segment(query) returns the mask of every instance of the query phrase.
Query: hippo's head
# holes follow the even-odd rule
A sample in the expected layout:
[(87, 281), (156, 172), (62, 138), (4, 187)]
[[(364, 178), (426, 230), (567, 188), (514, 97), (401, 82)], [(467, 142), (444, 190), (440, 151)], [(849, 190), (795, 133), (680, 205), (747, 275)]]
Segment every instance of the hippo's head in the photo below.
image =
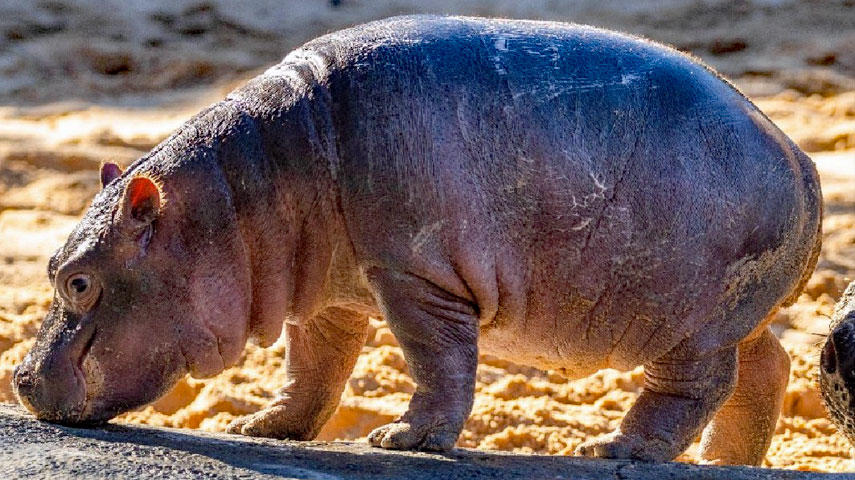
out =
[(247, 252), (237, 228), (234, 210), (219, 169), (207, 165), (190, 172), (170, 172), (168, 181), (162, 185), (150, 175), (133, 171), (123, 175), (118, 167), (109, 163), (101, 168), (102, 189), (63, 247), (52, 257), (47, 271), (56, 293), (31, 351), (15, 372), (13, 382), (19, 401), (40, 419), (71, 424), (95, 423), (143, 405), (159, 397), (187, 372), (197, 376), (211, 376), (238, 360), (245, 343), (250, 294)]
[(820, 366), (820, 385), (823, 398), (830, 417), (842, 433), (843, 433), (855, 444), (855, 282), (852, 282), (836, 305), (832, 316), (831, 331), (822, 350)]

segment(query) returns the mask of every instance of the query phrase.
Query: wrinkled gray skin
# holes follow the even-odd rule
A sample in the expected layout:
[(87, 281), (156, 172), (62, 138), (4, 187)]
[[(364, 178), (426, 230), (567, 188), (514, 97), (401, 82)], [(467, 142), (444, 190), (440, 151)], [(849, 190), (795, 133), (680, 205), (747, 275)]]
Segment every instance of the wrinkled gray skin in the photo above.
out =
[(820, 390), (830, 417), (837, 427), (851, 442), (855, 445), (855, 282), (851, 282), (836, 305), (832, 314), (830, 326), (831, 332), (828, 336), (822, 351), (820, 365)]
[(702, 458), (717, 463), (760, 463), (767, 449), (786, 383), (789, 359), (767, 327), (770, 312), (794, 299), (814, 266), (819, 247), (820, 191), (813, 163), (742, 95), (703, 65), (667, 47), (595, 28), (554, 23), (417, 16), (388, 19), (324, 36), (291, 53), (285, 60), (199, 115), (123, 173), (110, 164), (101, 171), (105, 187), (49, 268), (57, 295), (32, 351), (14, 375), (19, 398), (41, 419), (70, 423), (101, 421), (155, 399), (183, 375), (212, 376), (236, 361), (249, 335), (267, 346), (279, 336), (284, 322), (288, 344), (286, 385), (267, 409), (232, 423), (230, 430), (245, 435), (312, 439), (334, 410), (364, 340), (368, 315), (383, 314), (402, 347), (417, 388), (404, 417), (371, 433), (369, 443), (386, 448), (444, 450), (452, 447), (471, 409), (479, 351), (579, 378), (603, 368), (645, 367), (646, 385), (616, 433), (581, 445), (580, 455), (662, 461), (674, 458), (703, 430)]

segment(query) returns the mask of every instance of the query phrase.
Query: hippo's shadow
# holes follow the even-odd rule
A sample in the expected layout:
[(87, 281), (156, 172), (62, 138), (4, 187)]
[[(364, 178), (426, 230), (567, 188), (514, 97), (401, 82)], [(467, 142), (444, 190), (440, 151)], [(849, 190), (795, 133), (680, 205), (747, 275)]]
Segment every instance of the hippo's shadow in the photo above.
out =
[(749, 467), (704, 467), (678, 463), (654, 464), (590, 459), (566, 456), (526, 455), (498, 452), (482, 452), (458, 448), (446, 454), (388, 451), (353, 442), (295, 442), (136, 426), (108, 424), (97, 428), (52, 427), (74, 436), (112, 443), (134, 444), (159, 457), (171, 457), (180, 459), (188, 454), (224, 463), (232, 467), (262, 474), (295, 478), (331, 479), (346, 478), (411, 478), (476, 479), (487, 478), (520, 479), (543, 478), (673, 478), (754, 480), (771, 476), (782, 479), (815, 478), (813, 473), (760, 469)]
[[(413, 478), (414, 471), (436, 478), (530, 478), (533, 471), (542, 471), (545, 477), (553, 477), (562, 470), (556, 463), (574, 463), (565, 467), (570, 471), (599, 472), (596, 476), (607, 475), (628, 462), (576, 459), (569, 457), (527, 456), (481, 452), (459, 449), (444, 454), (419, 452), (392, 452), (354, 442), (306, 442), (286, 441), (171, 429), (111, 424), (88, 428), (79, 428), (56, 425), (51, 426), (73, 436), (107, 442), (130, 444), (151, 447), (160, 452), (166, 450), (200, 456), (225, 463), (233, 467), (264, 474), (297, 478), (327, 479), (344, 478)], [(526, 467), (525, 459), (544, 459), (544, 465)]]

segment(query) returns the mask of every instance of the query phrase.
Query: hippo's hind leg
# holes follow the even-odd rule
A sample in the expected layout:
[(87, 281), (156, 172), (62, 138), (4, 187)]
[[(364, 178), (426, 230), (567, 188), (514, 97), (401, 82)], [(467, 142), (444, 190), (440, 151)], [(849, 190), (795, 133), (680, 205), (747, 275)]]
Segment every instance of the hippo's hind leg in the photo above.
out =
[(308, 440), (313, 439), (333, 413), (338, 405), (344, 386), (351, 373), (365, 340), (368, 320), (365, 315), (333, 307), (327, 309), (305, 324), (286, 324), (287, 349), (286, 354), (287, 383), (278, 393), (276, 399), (264, 409), (254, 414), (236, 419), (228, 427), (228, 432), (254, 436)]
[(720, 464), (743, 464), (760, 465), (769, 446), (776, 424), (788, 382), (790, 362), (788, 355), (772, 332), (766, 326), (758, 334), (743, 341), (738, 348), (739, 361), (737, 386), (734, 392), (704, 431), (701, 444), (701, 458), (706, 462)]
[(374, 446), (393, 449), (447, 450), (453, 447), (472, 407), (477, 363), (477, 341), (478, 329), (477, 310), (471, 303), (448, 292), (421, 277), (385, 269), (375, 268), (367, 272), (385, 318), (401, 346), (412, 376), (418, 385), (406, 413), (395, 422), (378, 428), (369, 434), (368, 440)]
[(606, 437), (587, 442), (577, 447), (577, 454), (588, 456), (607, 458), (636, 459), (648, 461), (670, 461), (687, 448), (726, 400), (736, 384), (737, 368), (737, 350), (735, 346), (718, 349), (708, 353), (699, 354), (689, 341), (685, 341), (664, 357), (645, 365), (645, 384), (642, 392), (623, 420), (619, 429)]

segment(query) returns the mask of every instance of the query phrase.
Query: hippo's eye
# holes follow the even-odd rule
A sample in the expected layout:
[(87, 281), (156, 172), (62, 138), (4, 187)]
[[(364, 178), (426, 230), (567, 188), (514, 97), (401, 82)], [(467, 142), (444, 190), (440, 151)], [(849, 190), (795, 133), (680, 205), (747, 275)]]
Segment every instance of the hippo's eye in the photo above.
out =
[(79, 295), (84, 294), (89, 287), (89, 279), (82, 275), (75, 275), (69, 282), (70, 289), (75, 293)]
[(78, 273), (67, 277), (65, 288), (67, 298), (74, 306), (83, 311), (90, 309), (97, 299), (97, 293), (91, 277), (84, 273)]

